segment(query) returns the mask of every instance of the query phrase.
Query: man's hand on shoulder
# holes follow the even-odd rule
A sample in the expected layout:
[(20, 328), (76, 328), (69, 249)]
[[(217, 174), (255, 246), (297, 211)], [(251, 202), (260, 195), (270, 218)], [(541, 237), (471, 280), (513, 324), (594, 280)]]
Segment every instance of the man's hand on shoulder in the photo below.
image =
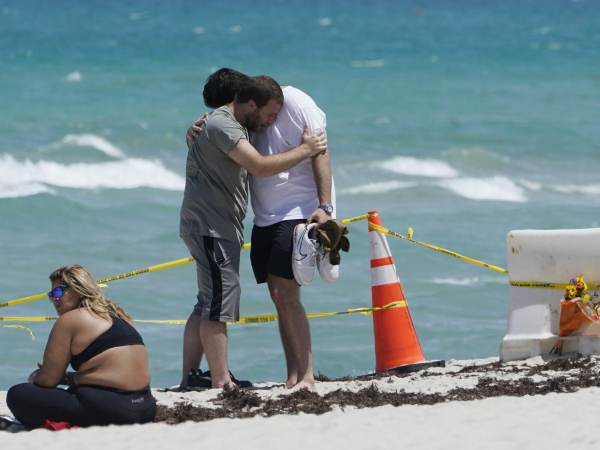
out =
[(324, 132), (322, 131), (317, 132), (316, 134), (310, 135), (305, 127), (302, 138), (302, 144), (307, 145), (310, 150), (310, 157), (313, 157), (319, 154), (327, 152), (327, 139)]
[(186, 135), (186, 140), (188, 148), (191, 147), (194, 141), (200, 134), (209, 115), (206, 111), (202, 116), (197, 119), (188, 129)]

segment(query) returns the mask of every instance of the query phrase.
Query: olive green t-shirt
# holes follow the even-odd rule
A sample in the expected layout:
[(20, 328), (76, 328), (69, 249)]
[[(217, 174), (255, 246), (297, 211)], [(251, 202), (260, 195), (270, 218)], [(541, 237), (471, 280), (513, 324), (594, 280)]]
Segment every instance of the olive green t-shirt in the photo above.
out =
[(188, 152), (186, 168), (186, 182), (180, 217), (180, 235), (211, 236), (243, 243), (243, 221), (246, 213), (248, 196), (248, 172), (227, 155), (241, 139), (249, 139), (247, 130), (236, 119), (227, 105), (217, 109), (209, 116), (201, 133), (195, 140)]

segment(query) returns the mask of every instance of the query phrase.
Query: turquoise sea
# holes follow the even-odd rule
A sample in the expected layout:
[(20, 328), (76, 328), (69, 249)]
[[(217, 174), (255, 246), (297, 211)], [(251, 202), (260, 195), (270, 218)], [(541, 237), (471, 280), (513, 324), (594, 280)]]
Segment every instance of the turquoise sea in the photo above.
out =
[[(308, 92), (327, 114), (329, 141), (341, 218), (378, 210), (385, 226), (402, 233), (412, 226), (417, 238), (505, 267), (505, 238), (509, 230), (600, 227), (600, 2), (591, 0), (421, 1), (169, 1), (0, 1), (0, 302), (48, 290), (47, 274), (60, 265), (80, 262), (100, 278), (188, 256), (177, 232), (186, 158), (185, 132), (190, 122), (205, 110), (200, 94), (207, 74), (225, 65), (253, 75), (263, 73)], [(506, 326), (508, 290), (506, 276), (390, 237), (390, 244), (424, 352), (428, 358), (457, 359), (495, 356)], [(191, 265), (110, 283), (107, 294), (138, 319), (186, 319), (195, 300), (195, 271)], [(315, 370), (332, 377), (370, 372), (374, 366), (372, 319), (366, 315), (311, 319)], [(370, 305), (369, 247), (365, 221), (350, 225), (351, 253), (343, 255), (340, 282), (331, 285), (317, 280), (302, 292), (307, 312), (337, 311)], [(230, 326), (230, 364), (237, 377), (255, 380), (284, 380), (285, 367), (276, 323)], [(0, 390), (24, 379), (39, 361), (52, 323), (0, 322), (0, 326), (20, 323), (31, 328), (35, 342), (24, 329), (0, 328)], [(148, 346), (154, 387), (178, 383), (183, 326), (140, 324), (139, 328)], [(242, 261), (242, 316), (275, 312), (264, 286), (255, 285), (247, 255)], [(55, 314), (47, 299), (0, 310), (0, 316), (46, 316)], [(247, 239), (253, 217), (247, 218)]]

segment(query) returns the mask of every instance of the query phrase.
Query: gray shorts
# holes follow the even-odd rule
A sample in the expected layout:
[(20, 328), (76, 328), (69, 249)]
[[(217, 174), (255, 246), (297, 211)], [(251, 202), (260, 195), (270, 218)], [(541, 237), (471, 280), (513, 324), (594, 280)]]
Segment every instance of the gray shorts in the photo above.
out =
[(198, 288), (197, 302), (192, 313), (206, 320), (225, 322), (231, 322), (239, 320), (240, 293), (241, 294), (239, 275), (239, 270), (241, 246), (239, 242), (206, 236), (196, 236), (188, 235), (182, 237), (191, 254), (196, 261)]

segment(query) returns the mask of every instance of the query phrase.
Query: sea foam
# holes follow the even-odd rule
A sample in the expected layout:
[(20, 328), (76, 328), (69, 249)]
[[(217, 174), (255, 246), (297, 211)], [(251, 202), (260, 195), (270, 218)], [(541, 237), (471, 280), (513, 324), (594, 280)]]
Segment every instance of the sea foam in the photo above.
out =
[(443, 161), (435, 159), (419, 159), (412, 157), (399, 156), (394, 158), (376, 163), (377, 166), (389, 171), (400, 174), (418, 176), (437, 178), (443, 178), (456, 177), (459, 173), (451, 166)]
[(523, 189), (508, 178), (501, 176), (495, 176), (488, 178), (471, 178), (467, 177), (455, 178), (437, 181), (439, 186), (465, 198), (476, 200), (490, 200), (512, 202), (526, 202), (527, 200)]
[(77, 71), (74, 71), (65, 76), (64, 80), (68, 82), (79, 82), (82, 80), (82, 76), (81, 72)]
[(479, 283), (479, 277), (473, 277), (455, 278), (451, 277), (443, 278), (439, 278), (435, 277), (437, 278), (433, 278), (432, 283), (441, 285), (464, 286), (473, 286)]
[(48, 187), (42, 184), (38, 183), (29, 183), (19, 184), (15, 185), (10, 183), (0, 182), (0, 198), (15, 198), (26, 197), (35, 195), (43, 193), (54, 193), (54, 191)]
[(522, 179), (518, 180), (519, 184), (529, 190), (536, 191), (540, 191), (543, 187), (541, 183), (534, 181), (533, 181), (526, 179)]
[(145, 187), (175, 191), (183, 190), (185, 183), (184, 178), (166, 168), (160, 160), (150, 160), (134, 158), (98, 163), (85, 163), (63, 164), (52, 161), (43, 161), (17, 160), (11, 155), (5, 154), (0, 157), (0, 173), (4, 174), (0, 188), (0, 196), (7, 196), (10, 192), (13, 197), (17, 192), (21, 196), (32, 195), (42, 192), (49, 192), (48, 186), (81, 189), (98, 189), (102, 188), (123, 189), (131, 189)]
[(506, 284), (506, 277), (500, 276), (485, 276), (481, 277), (477, 276), (471, 277), (464, 277), (460, 278), (456, 277), (436, 277), (431, 280), (433, 284), (455, 286), (476, 286), (490, 284)]
[(121, 159), (127, 157), (122, 150), (103, 137), (90, 133), (88, 134), (67, 134), (60, 140), (46, 146), (42, 147), (42, 151), (51, 149), (62, 148), (66, 146), (83, 147), (87, 147), (95, 149), (108, 156)]
[(348, 194), (352, 195), (357, 194), (372, 194), (383, 193), (395, 190), (413, 187), (417, 185), (417, 183), (411, 182), (389, 181), (382, 182), (374, 182), (365, 184), (350, 188), (345, 189), (340, 192), (342, 194)]
[(591, 184), (587, 185), (583, 184), (581, 185), (555, 185), (550, 188), (560, 193), (571, 194), (577, 194), (596, 195), (600, 194), (600, 184)]

